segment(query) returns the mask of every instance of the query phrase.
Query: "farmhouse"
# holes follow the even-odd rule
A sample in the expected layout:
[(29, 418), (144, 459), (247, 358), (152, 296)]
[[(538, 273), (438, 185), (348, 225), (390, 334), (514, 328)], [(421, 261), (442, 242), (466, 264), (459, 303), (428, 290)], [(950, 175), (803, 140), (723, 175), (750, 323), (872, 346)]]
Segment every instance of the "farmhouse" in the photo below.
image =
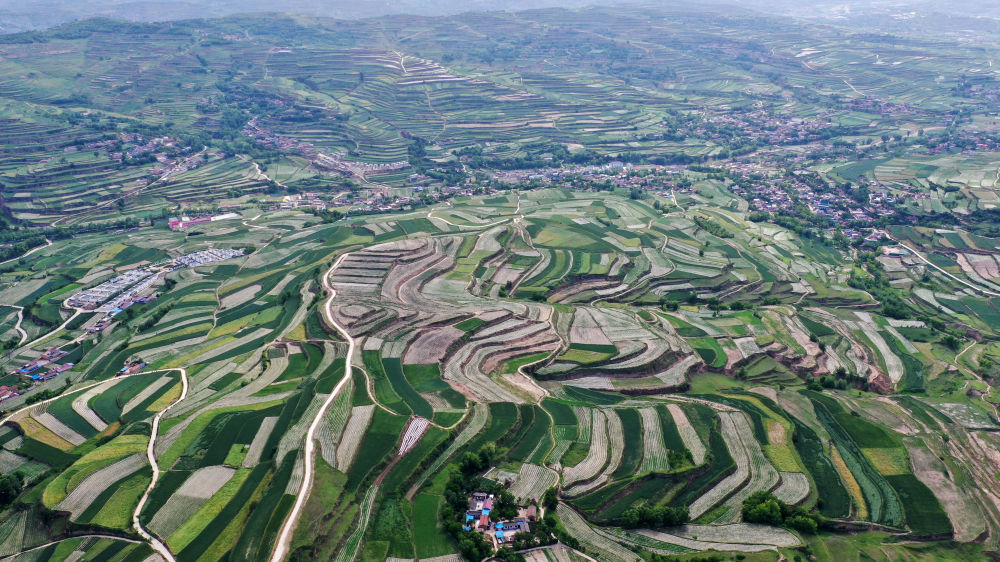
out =
[(13, 387), (4, 385), (0, 387), (0, 402), (12, 398), (16, 397), (20, 395), (18, 391)]
[(492, 539), (495, 548), (499, 548), (504, 544), (512, 542), (517, 533), (530, 533), (530, 522), (535, 521), (538, 515), (536, 506), (532, 504), (525, 508), (520, 508), (516, 517), (511, 521), (491, 521), (491, 513), (493, 509), (495, 499), (494, 495), (481, 492), (475, 492), (468, 497), (469, 508), (466, 514), (463, 529), (467, 531), (477, 531), (483, 533), (488, 539)]

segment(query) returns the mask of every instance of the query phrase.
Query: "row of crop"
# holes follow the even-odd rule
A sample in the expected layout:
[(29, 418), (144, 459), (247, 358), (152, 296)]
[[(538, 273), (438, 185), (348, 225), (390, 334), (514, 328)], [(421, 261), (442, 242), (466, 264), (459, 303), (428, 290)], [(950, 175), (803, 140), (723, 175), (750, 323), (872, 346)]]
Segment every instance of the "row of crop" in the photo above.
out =
[(868, 515), (872, 521), (890, 526), (901, 527), (905, 520), (903, 507), (897, 495), (889, 483), (870, 463), (844, 426), (840, 424), (834, 413), (842, 413), (839, 405), (834, 400), (817, 394), (810, 396), (818, 419), (830, 435), (831, 441), (860, 487), (867, 505)]

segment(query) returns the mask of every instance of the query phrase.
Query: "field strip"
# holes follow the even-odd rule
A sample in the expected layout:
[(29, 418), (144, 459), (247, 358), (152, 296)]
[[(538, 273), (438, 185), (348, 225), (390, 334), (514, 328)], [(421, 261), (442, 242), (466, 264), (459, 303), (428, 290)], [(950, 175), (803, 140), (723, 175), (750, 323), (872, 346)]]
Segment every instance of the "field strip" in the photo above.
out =
[(146, 387), (123, 406), (122, 413), (123, 415), (128, 413), (141, 404), (164, 386), (172, 382), (171, 376), (162, 376), (154, 382)]
[(548, 489), (556, 485), (558, 481), (558, 474), (551, 470), (542, 466), (529, 463), (525, 463), (519, 468), (517, 480), (510, 489), (511, 492), (519, 501), (528, 502), (523, 500), (539, 500)]
[(23, 307), (15, 305), (5, 304), (0, 304), (0, 306), (5, 306), (17, 309), (17, 322), (15, 325), (14, 329), (20, 334), (20, 338), (17, 344), (19, 346), (24, 343), (25, 340), (27, 340), (28, 336), (27, 332), (23, 329), (21, 325), (23, 320)]
[(351, 562), (355, 559), (368, 523), (371, 513), (373, 503), (378, 489), (378, 485), (373, 485), (366, 493), (363, 499), (360, 509), (360, 516), (357, 529), (348, 539), (343, 548), (336, 558), (336, 562)]
[(96, 471), (84, 479), (63, 498), (54, 508), (63, 511), (71, 512), (71, 520), (75, 520), (110, 486), (127, 478), (141, 468), (145, 462), (141, 453), (134, 453), (104, 467)]
[(610, 449), (608, 445), (607, 416), (602, 410), (597, 409), (592, 411), (592, 421), (591, 438), (587, 454), (577, 465), (563, 469), (563, 487), (567, 488), (578, 482), (590, 480), (598, 475), (606, 465)]
[(10, 421), (15, 417), (29, 410), (48, 404), (66, 396), (92, 388), (109, 382), (109, 380), (119, 381), (124, 378), (143, 375), (158, 371), (151, 371), (149, 372), (142, 372), (115, 378), (95, 382), (75, 389), (69, 390), (54, 397), (43, 400), (20, 408), (9, 414), (0, 421), (0, 426), (2, 426)]
[(638, 408), (641, 419), (641, 424), (643, 436), (643, 458), (638, 473), (655, 472), (666, 472), (670, 470), (668, 455), (662, 433), (661, 421), (655, 408), (651, 407)]
[[(337, 320), (332, 312), (332, 304), (337, 292), (330, 283), (329, 277), (351, 253), (343, 253), (335, 262), (323, 277), (323, 284), (329, 295), (324, 307), (324, 313), (330, 325), (334, 327), (349, 344), (345, 360), (344, 375), (319, 409), (308, 429), (306, 436), (304, 454), (304, 472), (302, 482), (294, 504), (285, 520), (275, 544), (270, 561), (277, 562), (283, 560), (288, 552), (293, 532), (312, 485), (315, 442), (316, 433), (329, 407), (334, 401), (348, 381), (352, 380), (351, 373), (352, 363), (356, 341)], [(369, 513), (374, 496), (366, 498)], [(367, 514), (363, 517), (367, 524)]]
[(336, 468), (346, 473), (352, 464), (366, 432), (371, 422), (376, 406), (372, 404), (353, 407), (347, 423), (344, 428), (341, 440), (338, 444), (336, 452)]
[(810, 491), (810, 487), (808, 478), (804, 473), (784, 472), (780, 472), (781, 482), (774, 490), (773, 494), (780, 500), (788, 504), (793, 505), (800, 503), (808, 497)]
[(175, 559), (166, 545), (145, 530), (142, 526), (139, 519), (141, 511), (157, 482), (160, 472), (155, 456), (155, 444), (160, 420), (165, 412), (186, 397), (188, 390), (188, 378), (185, 368), (160, 369), (159, 371), (178, 371), (181, 376), (182, 387), (180, 397), (155, 415), (152, 422), (151, 434), (146, 453), (147, 457), (152, 469), (152, 478), (147, 488), (144, 492), (133, 514), (133, 526), (137, 533), (147, 541), (155, 552), (159, 554), (168, 562), (175, 562)]
[(249, 447), (241, 466), (249, 468), (257, 465), (272, 431), (278, 420), (278, 416), (268, 416), (263, 419)]
[(912, 252), (916, 257), (928, 265), (934, 268), (948, 277), (972, 289), (985, 295), (995, 297), (1000, 296), (1000, 293), (995, 292), (981, 288), (957, 277), (935, 264), (925, 258), (913, 248), (906, 244), (894, 238), (886, 230), (885, 236), (896, 241), (901, 246)]
[(861, 333), (873, 344), (881, 355), (885, 365), (887, 373), (893, 384), (899, 383), (905, 373), (905, 371), (902, 361), (892, 350), (878, 331), (874, 329), (874, 325), (866, 324)]
[(61, 331), (74, 319), (84, 311), (81, 309), (75, 309), (74, 313), (59, 326), (47, 333), (26, 344), (22, 345), (20, 349), (24, 349), (32, 347), (32, 346), (49, 338)]
[(637, 562), (641, 560), (635, 553), (602, 534), (594, 530), (582, 516), (564, 503), (560, 503), (557, 509), (557, 514), (571, 536), (578, 540), (600, 561), (620, 561)]
[[(83, 393), (72, 401), (72, 408), (89, 424), (99, 432), (103, 432), (108, 426), (88, 405), (90, 399), (108, 389), (102, 387), (100, 384)], [(110, 379), (103, 382), (114, 382), (114, 379)]]
[(114, 535), (102, 534), (84, 534), (82, 535), (77, 535), (54, 541), (47, 542), (29, 549), (22, 551), (0, 558), (0, 562), (11, 562), (17, 559), (21, 556), (35, 551), (47, 548), (52, 545), (56, 545), (69, 540), (88, 538), (118, 540), (134, 544), (143, 542), (138, 540)]
[(79, 446), (85, 442), (86, 438), (64, 424), (57, 418), (47, 411), (32, 415), (33, 418), (54, 434), (75, 446)]
[(696, 465), (700, 465), (704, 462), (706, 454), (706, 449), (684, 412), (678, 404), (668, 404), (668, 408), (683, 442), (686, 447), (692, 454), (693, 459)]
[[(765, 550), (778, 550), (775, 545), (768, 544), (735, 542), (731, 541), (717, 542), (709, 540), (701, 540), (700, 535), (695, 535), (698, 539), (665, 532), (648, 529), (636, 530), (637, 534), (660, 542), (698, 551), (712, 550), (725, 551), (759, 552)], [(730, 532), (729, 525), (718, 527), (724, 532)], [(711, 526), (698, 526), (698, 528), (703, 529)], [(774, 528), (764, 527), (769, 531)]]
[(429, 466), (423, 472), (406, 494), (407, 499), (411, 499), (427, 479), (433, 474), (459, 449), (471, 440), (485, 427), (489, 414), (487, 406), (483, 403), (476, 403), (472, 408), (473, 412), (468, 424), (459, 434), (442, 454)]
[(751, 477), (751, 460), (746, 446), (741, 439), (740, 428), (744, 420), (735, 416), (740, 415), (729, 412), (719, 412), (720, 431), (728, 449), (736, 465), (736, 470), (721, 480), (713, 487), (693, 501), (689, 507), (691, 520), (695, 520), (720, 503), (746, 484)]

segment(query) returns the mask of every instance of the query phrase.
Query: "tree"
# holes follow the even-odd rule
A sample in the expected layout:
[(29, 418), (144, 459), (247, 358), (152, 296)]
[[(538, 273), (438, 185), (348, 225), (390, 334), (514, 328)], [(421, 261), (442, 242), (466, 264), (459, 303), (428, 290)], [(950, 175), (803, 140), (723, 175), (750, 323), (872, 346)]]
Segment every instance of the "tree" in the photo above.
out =
[(11, 474), (6, 474), (0, 475), (0, 507), (5, 507), (10, 505), (20, 494), (23, 488), (23, 476), (19, 471)]
[(807, 534), (815, 534), (818, 529), (818, 525), (815, 519), (806, 516), (798, 515), (786, 519), (785, 524), (788, 527), (800, 532)]
[(781, 506), (774, 496), (758, 498), (759, 493), (756, 493), (744, 502), (743, 513), (743, 520), (747, 522), (767, 524), (777, 526), (782, 524), (783, 520), (781, 512)]
[(558, 502), (557, 489), (554, 487), (547, 489), (542, 498), (542, 502), (543, 506), (547, 509), (552, 510), (556, 509)]
[(771, 493), (767, 491), (757, 491), (743, 502), (742, 514), (744, 522), (757, 523), (787, 527), (803, 533), (815, 533), (818, 528), (818, 522), (816, 516), (810, 513), (801, 507), (789, 505), (778, 499)]

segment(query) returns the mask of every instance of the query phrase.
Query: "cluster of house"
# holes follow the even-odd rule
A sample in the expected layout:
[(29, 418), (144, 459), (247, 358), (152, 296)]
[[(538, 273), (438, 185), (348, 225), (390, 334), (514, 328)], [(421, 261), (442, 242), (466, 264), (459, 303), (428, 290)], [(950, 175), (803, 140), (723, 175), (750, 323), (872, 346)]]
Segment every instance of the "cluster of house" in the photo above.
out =
[(701, 123), (694, 125), (686, 134), (693, 134), (706, 139), (719, 141), (723, 144), (728, 144), (732, 138), (749, 139), (769, 145), (777, 145), (796, 144), (818, 140), (824, 137), (824, 131), (833, 126), (832, 118), (833, 112), (824, 112), (810, 118), (797, 117), (773, 112), (767, 109), (758, 109), (750, 111), (738, 112), (729, 111), (704, 115)]
[(95, 310), (111, 298), (125, 291), (129, 288), (156, 274), (148, 268), (138, 268), (126, 272), (94, 287), (79, 292), (67, 299), (65, 304), (70, 307), (77, 307), (86, 310)]
[[(25, 376), (36, 382), (44, 382), (72, 368), (74, 363), (55, 364), (57, 360), (69, 354), (67, 352), (57, 348), (50, 348), (38, 358), (26, 363), (14, 371), (14, 374)], [(42, 368), (47, 366), (51, 367), (46, 371), (41, 373)]]
[(138, 361), (134, 361), (124, 365), (118, 372), (115, 376), (126, 376), (130, 375), (135, 374), (141, 371), (147, 364), (146, 362)]
[(849, 222), (872, 222), (883, 216), (893, 213), (897, 200), (897, 196), (889, 193), (882, 185), (873, 181), (864, 186), (870, 191), (866, 202), (859, 202), (850, 196), (846, 190), (835, 184), (831, 184), (826, 188), (819, 190), (799, 177), (783, 176), (758, 177), (753, 182), (739, 182), (730, 186), (731, 192), (750, 201), (750, 210), (771, 213), (794, 213), (797, 204), (804, 204), (814, 216), (827, 218), (837, 225)]
[(0, 385), (0, 402), (9, 399), (14, 398), (20, 395), (19, 391), (15, 388), (10, 386), (4, 385)]
[(320, 199), (317, 194), (310, 192), (303, 192), (305, 193), (285, 195), (264, 201), (268, 206), (268, 210), (285, 210), (301, 208), (313, 208), (323, 210), (327, 209), (327, 202)]
[(465, 516), (464, 530), (480, 532), (493, 542), (495, 549), (511, 542), (517, 534), (530, 532), (530, 524), (535, 521), (538, 515), (536, 505), (531, 505), (520, 510), (518, 516), (510, 521), (495, 521), (491, 516), (494, 500), (494, 495), (481, 492), (474, 492), (469, 498), (469, 507)]
[(193, 267), (244, 255), (245, 249), (216, 249), (212, 248), (188, 254), (143, 268), (133, 269), (97, 286), (80, 292), (67, 299), (66, 306), (81, 308), (88, 311), (105, 312), (104, 316), (97, 322), (87, 328), (87, 333), (97, 333), (108, 327), (116, 316), (133, 305), (150, 302), (158, 298), (158, 293), (147, 291), (159, 278), (162, 273), (185, 267)]
[(241, 248), (237, 249), (221, 248), (211, 248), (187, 254), (174, 259), (174, 264), (173, 269), (185, 266), (190, 267), (194, 267), (245, 255), (245, 250)]
[(193, 218), (185, 216), (179, 217), (172, 217), (168, 219), (168, 225), (171, 230), (182, 230), (185, 228), (199, 224), (231, 219), (238, 219), (241, 215), (230, 212), (217, 215), (205, 215)]

